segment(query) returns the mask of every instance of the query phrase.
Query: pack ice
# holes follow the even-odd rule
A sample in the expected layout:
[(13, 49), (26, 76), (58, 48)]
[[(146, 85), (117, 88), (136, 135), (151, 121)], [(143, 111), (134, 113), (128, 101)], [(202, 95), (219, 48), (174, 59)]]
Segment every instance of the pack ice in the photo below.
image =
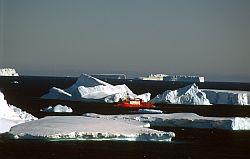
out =
[(100, 102), (112, 103), (117, 102), (121, 99), (128, 98), (139, 98), (147, 102), (148, 101), (150, 100), (150, 93), (146, 93), (141, 95), (137, 95), (132, 92), (125, 84), (121, 85), (118, 85), (114, 86), (110, 84), (93, 77), (85, 74), (82, 74), (78, 79), (75, 84), (68, 88), (63, 90), (63, 89), (58, 88), (54, 87), (50, 89), (49, 93), (42, 96), (41, 98), (44, 99), (59, 99), (64, 100), (79, 101)]

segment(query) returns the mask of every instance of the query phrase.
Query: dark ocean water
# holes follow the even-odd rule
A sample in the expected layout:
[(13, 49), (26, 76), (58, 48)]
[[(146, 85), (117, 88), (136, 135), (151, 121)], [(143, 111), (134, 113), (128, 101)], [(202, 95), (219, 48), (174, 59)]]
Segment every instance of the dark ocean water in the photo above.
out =
[[(229, 131), (202, 129), (163, 128), (159, 127), (155, 127), (155, 129), (175, 132), (176, 136), (172, 142), (133, 142), (111, 141), (69, 141), (53, 142), (37, 140), (13, 140), (0, 137), (0, 159), (9, 158), (250, 158), (250, 131)], [(15, 105), (39, 118), (50, 115), (80, 115), (84, 113), (91, 112), (102, 114), (128, 114), (137, 109), (128, 109), (115, 107), (111, 104), (104, 104), (75, 102), (55, 100), (42, 100), (38, 98), (49, 91), (48, 90), (54, 86), (61, 88), (67, 88), (75, 82), (77, 78), (69, 77), (39, 77), (25, 76), (23, 77), (0, 77), (0, 90), (4, 93), (9, 104)], [(157, 105), (157, 109), (162, 109), (164, 113), (185, 112), (191, 112), (206, 116), (220, 116), (233, 117), (235, 116), (250, 117), (250, 107), (246, 106), (221, 105), (205, 106), (173, 105)], [(112, 84), (121, 84), (125, 83), (133, 92), (138, 94), (142, 93), (149, 92), (154, 96), (168, 89), (176, 89), (192, 83), (180, 82), (169, 82), (129, 80), (105, 80)], [(250, 83), (211, 82), (195, 83), (201, 88), (237, 90), (250, 90)], [(40, 109), (56, 104), (60, 104), (69, 106), (73, 109), (74, 113), (48, 113), (40, 112)]]

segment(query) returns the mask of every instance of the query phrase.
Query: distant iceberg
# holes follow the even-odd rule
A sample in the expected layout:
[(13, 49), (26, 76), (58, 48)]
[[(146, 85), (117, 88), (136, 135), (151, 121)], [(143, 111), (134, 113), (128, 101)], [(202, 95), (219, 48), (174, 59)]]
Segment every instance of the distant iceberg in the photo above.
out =
[(3, 133), (9, 131), (10, 128), (15, 125), (29, 121), (36, 120), (37, 120), (37, 118), (30, 114), (26, 112), (21, 110), (21, 109), (16, 107), (12, 105), (8, 105), (6, 99), (5, 101), (4, 96), (2, 92), (0, 92), (0, 133)]
[(72, 108), (68, 107), (69, 106), (65, 106), (58, 104), (60, 105), (53, 106), (55, 107), (51, 106), (50, 106), (46, 108), (40, 110), (40, 111), (45, 112), (59, 112), (72, 113), (73, 112)]
[(144, 80), (153, 80), (168, 81), (174, 81), (189, 82), (204, 82), (205, 80), (205, 78), (200, 76), (183, 75), (174, 75), (158, 74), (150, 74), (149, 76), (143, 77), (139, 77), (139, 79)]
[(19, 76), (15, 69), (9, 68), (0, 68), (0, 76)]
[(206, 94), (197, 88), (196, 84), (193, 84), (176, 90), (168, 90), (158, 95), (149, 102), (154, 103), (161, 103), (178, 104), (197, 105), (211, 105), (209, 101), (206, 97)]
[(49, 93), (42, 96), (41, 98), (44, 99), (57, 99), (75, 101), (84, 101), (97, 102), (101, 102), (112, 103), (117, 102), (121, 99), (130, 98), (138, 98), (142, 99), (146, 102), (150, 100), (150, 93), (146, 93), (141, 95), (137, 95), (132, 92), (125, 84), (121, 85), (118, 85), (114, 86), (110, 84), (93, 77), (85, 74), (82, 74), (78, 79), (75, 84), (68, 88), (63, 90), (63, 89), (58, 88), (54, 87), (50, 89)]

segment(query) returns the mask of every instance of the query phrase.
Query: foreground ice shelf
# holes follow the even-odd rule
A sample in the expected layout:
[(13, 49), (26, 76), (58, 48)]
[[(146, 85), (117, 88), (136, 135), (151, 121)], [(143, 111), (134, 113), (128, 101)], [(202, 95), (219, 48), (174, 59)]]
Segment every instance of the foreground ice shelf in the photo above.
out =
[(50, 116), (38, 120), (25, 123), (17, 125), (11, 128), (9, 135), (17, 139), (35, 139), (58, 140), (65, 140), (69, 139), (78, 140), (116, 140), (139, 141), (170, 141), (176, 135), (172, 132), (159, 131), (147, 128), (149, 125), (142, 122), (114, 119), (93, 118), (81, 116)]

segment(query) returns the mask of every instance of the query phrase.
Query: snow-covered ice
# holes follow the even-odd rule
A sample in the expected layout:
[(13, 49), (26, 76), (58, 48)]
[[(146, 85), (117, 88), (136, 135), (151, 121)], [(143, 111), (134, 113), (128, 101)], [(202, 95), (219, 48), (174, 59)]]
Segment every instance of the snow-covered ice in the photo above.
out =
[(249, 101), (248, 97), (249, 99), (250, 92), (246, 91), (239, 91), (225, 90), (207, 89), (203, 89), (202, 91), (206, 93), (207, 97), (212, 104), (220, 104), (237, 105), (246, 105), (250, 104)]
[(126, 98), (138, 98), (142, 99), (146, 102), (150, 100), (150, 93), (146, 93), (141, 95), (137, 95), (132, 92), (125, 84), (121, 85), (118, 85), (114, 86), (110, 84), (93, 77), (85, 74), (82, 74), (78, 79), (75, 84), (68, 88), (63, 90), (63, 89), (58, 88), (54, 87), (50, 89), (49, 93), (42, 96), (41, 98), (46, 99), (59, 99), (63, 100), (80, 101), (102, 102), (112, 103), (117, 102), (121, 99)]
[(102, 115), (91, 113), (85, 113), (87, 114), (83, 114), (83, 116), (96, 118), (103, 119), (110, 119), (129, 120), (129, 121), (133, 120), (148, 123), (152, 126), (169, 127), (190, 128), (212, 129), (233, 130), (250, 130), (250, 118), (246, 117), (205, 117), (192, 113), (183, 113), (161, 114), (142, 114), (120, 115)]
[(4, 99), (4, 95), (1, 91), (0, 93), (0, 133), (3, 133), (7, 131), (13, 126), (18, 124), (21, 123), (29, 121), (36, 120), (37, 118), (26, 112), (21, 110), (21, 109), (16, 107), (12, 105), (8, 105), (7, 101)]
[(9, 135), (17, 139), (34, 139), (57, 140), (65, 140), (69, 139), (78, 140), (116, 140), (139, 141), (171, 141), (171, 138), (176, 135), (172, 132), (167, 132), (159, 131), (148, 128), (148, 124), (141, 122), (133, 120), (107, 119), (91, 117), (83, 116), (50, 116), (38, 120), (25, 123), (17, 125), (11, 128)]
[(0, 71), (0, 76), (19, 76), (15, 69), (9, 68), (1, 68)]
[(40, 111), (47, 112), (63, 112), (72, 113), (73, 112), (72, 108), (68, 107), (69, 106), (65, 106), (58, 104), (60, 105), (53, 106), (55, 107), (51, 106), (50, 106), (46, 108), (40, 110)]
[(176, 104), (180, 104), (197, 105), (211, 105), (209, 101), (206, 97), (206, 94), (200, 90), (198, 88), (195, 83), (194, 84), (175, 90), (168, 90), (158, 95), (149, 102), (154, 103), (163, 103)]

